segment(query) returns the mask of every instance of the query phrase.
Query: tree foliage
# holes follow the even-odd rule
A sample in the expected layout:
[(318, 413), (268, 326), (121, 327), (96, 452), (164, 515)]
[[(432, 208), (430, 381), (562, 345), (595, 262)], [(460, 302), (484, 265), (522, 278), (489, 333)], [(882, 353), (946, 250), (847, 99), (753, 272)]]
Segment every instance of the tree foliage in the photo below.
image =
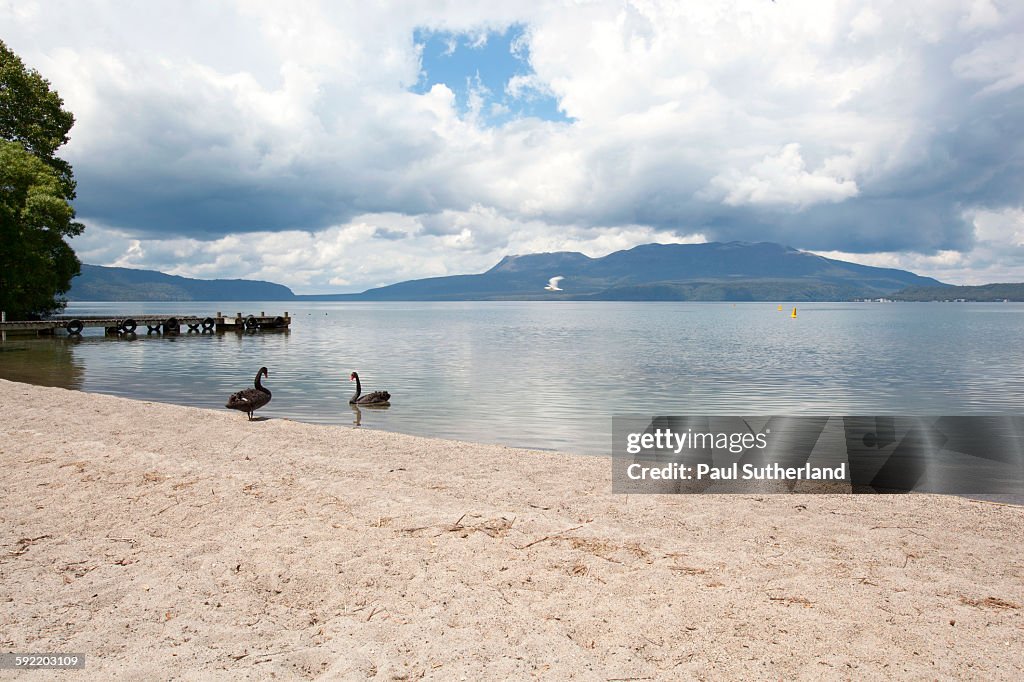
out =
[(67, 162), (55, 156), (56, 150), (68, 142), (68, 134), (74, 123), (73, 113), (63, 109), (63, 101), (57, 92), (50, 89), (50, 84), (35, 69), (27, 69), (22, 60), (0, 40), (0, 138), (21, 143), (29, 152), (42, 159), (56, 171), (66, 187), (69, 200), (74, 198), (74, 184), (71, 167)]
[(74, 119), (71, 113), (63, 109), (63, 101), (38, 72), (26, 68), (23, 62), (0, 40), (0, 310), (7, 311), (9, 319), (27, 319), (52, 313), (64, 307), (62, 296), (70, 287), (71, 279), (79, 272), (80, 262), (64, 239), (81, 233), (83, 226), (74, 221), (75, 214), (70, 204), (75, 195), (75, 185), (70, 165), (55, 155), (58, 148), (67, 142)]
[(82, 233), (82, 225), (74, 221), (74, 213), (68, 201), (63, 181), (57, 172), (17, 142), (0, 141), (0, 307), (13, 319), (26, 319), (51, 313), (63, 308), (64, 302), (58, 297), (69, 289), (71, 280), (79, 271), (81, 264), (64, 238)]

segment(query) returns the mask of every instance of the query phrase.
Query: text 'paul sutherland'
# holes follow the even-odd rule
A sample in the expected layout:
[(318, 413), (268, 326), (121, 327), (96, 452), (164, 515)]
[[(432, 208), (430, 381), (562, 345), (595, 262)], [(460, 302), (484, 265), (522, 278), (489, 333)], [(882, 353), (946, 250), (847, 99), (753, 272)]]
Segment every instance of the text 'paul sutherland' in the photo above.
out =
[(833, 467), (820, 467), (807, 464), (801, 467), (783, 467), (776, 463), (760, 466), (745, 464), (741, 466), (737, 463), (724, 466), (716, 466), (705, 464), (688, 465), (673, 463), (657, 466), (634, 463), (627, 467), (627, 476), (632, 480), (797, 480), (846, 480), (846, 463)]

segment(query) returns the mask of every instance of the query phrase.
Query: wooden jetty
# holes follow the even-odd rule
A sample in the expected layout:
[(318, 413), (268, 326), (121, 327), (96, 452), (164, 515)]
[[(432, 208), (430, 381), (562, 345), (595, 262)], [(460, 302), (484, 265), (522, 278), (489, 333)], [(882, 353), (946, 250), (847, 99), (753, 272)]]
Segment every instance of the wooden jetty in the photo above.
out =
[(135, 334), (144, 328), (148, 333), (179, 334), (184, 327), (191, 332), (214, 333), (289, 329), (291, 320), (286, 310), (283, 315), (269, 316), (263, 311), (258, 315), (236, 313), (232, 316), (217, 312), (214, 316), (192, 315), (154, 315), (56, 316), (37, 321), (0, 321), (0, 332), (34, 332), (38, 335), (52, 335), (62, 330), (72, 336), (80, 335), (85, 328), (103, 328), (106, 335)]

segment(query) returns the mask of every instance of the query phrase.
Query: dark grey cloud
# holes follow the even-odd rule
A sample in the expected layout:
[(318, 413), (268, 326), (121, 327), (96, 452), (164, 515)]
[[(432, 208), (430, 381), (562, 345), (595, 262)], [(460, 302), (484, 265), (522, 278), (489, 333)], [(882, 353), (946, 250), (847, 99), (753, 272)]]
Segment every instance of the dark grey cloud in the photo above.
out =
[(399, 230), (395, 230), (381, 227), (377, 227), (373, 234), (374, 238), (393, 241), (403, 239), (409, 236), (405, 231)]

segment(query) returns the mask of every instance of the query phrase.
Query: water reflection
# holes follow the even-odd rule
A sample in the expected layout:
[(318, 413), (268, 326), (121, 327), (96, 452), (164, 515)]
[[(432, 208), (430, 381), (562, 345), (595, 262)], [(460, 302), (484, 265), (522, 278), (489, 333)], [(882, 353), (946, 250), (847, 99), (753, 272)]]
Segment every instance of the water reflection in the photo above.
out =
[[(370, 405), (359, 405), (350, 403), (349, 406), (353, 413), (353, 425), (358, 426), (362, 425), (363, 411), (364, 410), (370, 411), (372, 417), (374, 412), (383, 412), (390, 409), (390, 404)], [(372, 428), (374, 424), (372, 420), (369, 426)]]
[(85, 370), (84, 363), (74, 354), (74, 347), (81, 342), (81, 337), (72, 336), (67, 338), (38, 339), (9, 335), (5, 342), (0, 343), (0, 378), (39, 385), (77, 390), (83, 389)]
[[(1024, 410), (1024, 304), (803, 304), (798, 320), (778, 312), (775, 304), (628, 303), (292, 303), (292, 329), (220, 334), (140, 335), (131, 341), (88, 329), (82, 339), (11, 339), (0, 345), (0, 377), (223, 410), (225, 396), (248, 384), (256, 368), (268, 366), (275, 400), (260, 412), (272, 417), (550, 449), (600, 453), (609, 451), (612, 414), (748, 415), (853, 414), (1013, 414)], [(210, 314), (218, 303), (77, 304), (71, 314)], [(356, 366), (367, 389), (387, 389), (398, 397), (390, 410), (346, 410), (352, 387), (346, 379)], [(281, 303), (221, 303), (220, 310), (281, 310)]]

